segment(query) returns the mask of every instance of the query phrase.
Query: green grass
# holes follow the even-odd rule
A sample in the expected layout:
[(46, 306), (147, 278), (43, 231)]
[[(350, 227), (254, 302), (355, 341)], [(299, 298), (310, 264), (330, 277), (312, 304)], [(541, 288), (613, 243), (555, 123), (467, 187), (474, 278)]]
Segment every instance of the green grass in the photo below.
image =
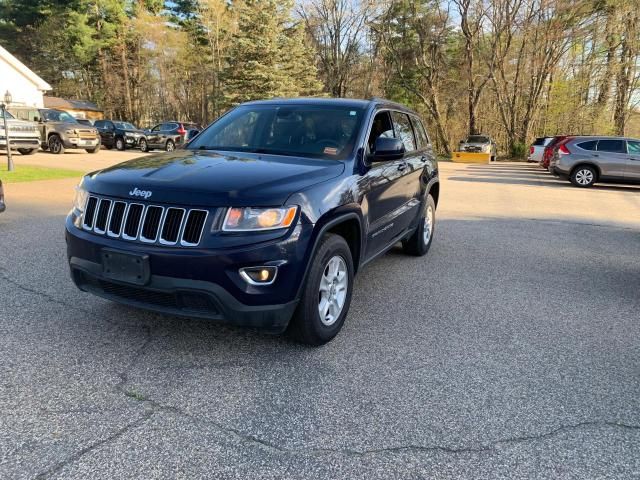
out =
[(65, 169), (26, 165), (14, 165), (14, 170), (8, 173), (6, 159), (0, 159), (0, 179), (4, 183), (8, 183), (27, 182), (41, 180), (48, 180), (68, 178), (78, 178), (82, 176), (84, 172)]

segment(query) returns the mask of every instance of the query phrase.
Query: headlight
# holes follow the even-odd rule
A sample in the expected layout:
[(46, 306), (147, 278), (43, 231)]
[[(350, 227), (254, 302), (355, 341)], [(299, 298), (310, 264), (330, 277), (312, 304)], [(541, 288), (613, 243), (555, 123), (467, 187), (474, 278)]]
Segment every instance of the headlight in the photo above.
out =
[(67, 135), (73, 135), (75, 132), (75, 130), (71, 129), (70, 130), (66, 130), (65, 133)]
[(273, 208), (229, 208), (225, 217), (223, 225), (223, 231), (239, 232), (244, 231), (259, 231), (279, 229), (289, 227), (292, 223), (296, 215), (298, 207), (294, 206), (293, 207)]
[(88, 194), (86, 190), (84, 190), (81, 186), (77, 186), (76, 189), (75, 196), (73, 204), (73, 208), (79, 213), (83, 213), (86, 203)]

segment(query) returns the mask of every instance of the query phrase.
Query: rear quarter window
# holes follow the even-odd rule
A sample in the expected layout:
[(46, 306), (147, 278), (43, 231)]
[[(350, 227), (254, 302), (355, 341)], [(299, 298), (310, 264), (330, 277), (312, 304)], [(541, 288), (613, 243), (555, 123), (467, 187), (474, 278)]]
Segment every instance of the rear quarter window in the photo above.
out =
[(594, 141), (589, 141), (577, 143), (578, 147), (584, 150), (595, 151), (598, 143), (597, 141), (593, 140)]
[(546, 141), (546, 137), (540, 137), (535, 139), (532, 145), (535, 146), (544, 146)]

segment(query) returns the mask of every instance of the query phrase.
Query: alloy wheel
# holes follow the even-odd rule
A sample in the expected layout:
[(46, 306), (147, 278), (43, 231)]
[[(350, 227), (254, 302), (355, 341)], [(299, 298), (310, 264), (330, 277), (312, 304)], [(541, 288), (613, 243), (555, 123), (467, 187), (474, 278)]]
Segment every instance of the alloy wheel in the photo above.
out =
[(348, 275), (346, 262), (341, 256), (335, 255), (327, 262), (320, 281), (319, 293), (318, 310), (322, 324), (329, 326), (333, 325), (338, 319), (344, 307), (346, 300), (348, 285)]
[(577, 183), (581, 185), (586, 186), (592, 183), (594, 179), (594, 176), (592, 171), (588, 169), (580, 169), (576, 174), (575, 178)]
[(428, 205), (424, 220), (423, 237), (424, 245), (428, 245), (432, 236), (434, 223), (434, 214), (432, 206)]

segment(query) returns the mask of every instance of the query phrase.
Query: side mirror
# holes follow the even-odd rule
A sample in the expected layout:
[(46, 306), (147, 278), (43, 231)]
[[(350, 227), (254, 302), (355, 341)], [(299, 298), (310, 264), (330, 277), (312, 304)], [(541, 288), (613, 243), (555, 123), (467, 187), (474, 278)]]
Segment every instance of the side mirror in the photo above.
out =
[(403, 158), (405, 151), (404, 143), (399, 139), (394, 138), (378, 137), (375, 141), (371, 159), (375, 162), (381, 162), (395, 160)]

